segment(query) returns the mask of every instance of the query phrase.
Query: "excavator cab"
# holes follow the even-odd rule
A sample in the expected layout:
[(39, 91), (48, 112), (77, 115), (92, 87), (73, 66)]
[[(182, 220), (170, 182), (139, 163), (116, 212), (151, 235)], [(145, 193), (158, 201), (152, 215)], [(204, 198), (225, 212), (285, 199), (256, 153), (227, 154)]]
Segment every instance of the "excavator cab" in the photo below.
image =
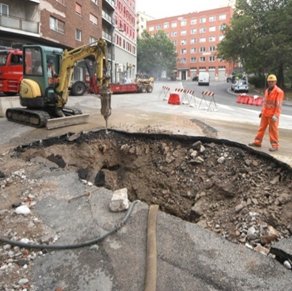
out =
[(23, 80), (20, 87), (20, 102), (22, 106), (35, 109), (40, 109), (54, 107), (56, 103), (55, 88), (58, 82), (58, 77), (60, 66), (60, 62), (63, 51), (62, 49), (48, 47), (44, 46), (29, 45), (23, 47), (24, 64), (23, 69)]

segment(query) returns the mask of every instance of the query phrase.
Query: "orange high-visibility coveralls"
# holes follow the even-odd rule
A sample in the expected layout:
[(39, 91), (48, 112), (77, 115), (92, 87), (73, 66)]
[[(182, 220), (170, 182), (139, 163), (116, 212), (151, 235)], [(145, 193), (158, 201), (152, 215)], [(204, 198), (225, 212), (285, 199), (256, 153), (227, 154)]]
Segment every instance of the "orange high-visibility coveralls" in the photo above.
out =
[[(284, 93), (279, 87), (275, 85), (273, 89), (270, 91), (266, 88), (265, 95), (261, 115), (261, 119), (260, 126), (256, 135), (254, 143), (260, 146), (262, 142), (267, 126), (269, 126), (269, 130), (270, 142), (273, 148), (279, 148), (279, 133), (278, 131), (279, 119), (281, 111), (282, 102), (284, 97)], [(277, 120), (273, 120), (272, 117), (277, 118)]]

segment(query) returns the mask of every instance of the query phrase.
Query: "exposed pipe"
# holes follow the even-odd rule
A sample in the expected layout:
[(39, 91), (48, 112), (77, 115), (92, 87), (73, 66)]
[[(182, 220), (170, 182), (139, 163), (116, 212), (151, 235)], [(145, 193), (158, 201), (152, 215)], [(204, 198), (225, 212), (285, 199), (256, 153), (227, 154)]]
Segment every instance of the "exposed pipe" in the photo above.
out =
[(148, 218), (147, 240), (147, 253), (146, 268), (145, 287), (144, 291), (155, 291), (156, 289), (157, 275), (157, 256), (156, 235), (156, 225), (157, 215), (159, 207), (158, 205), (151, 205), (149, 209)]

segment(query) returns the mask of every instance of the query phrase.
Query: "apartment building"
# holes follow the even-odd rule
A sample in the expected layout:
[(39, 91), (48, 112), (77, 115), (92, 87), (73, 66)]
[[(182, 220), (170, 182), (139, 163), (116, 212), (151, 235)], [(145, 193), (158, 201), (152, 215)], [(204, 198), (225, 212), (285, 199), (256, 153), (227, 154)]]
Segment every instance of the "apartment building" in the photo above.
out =
[(233, 65), (217, 57), (217, 46), (224, 37), (223, 32), (224, 27), (231, 22), (233, 10), (230, 6), (198, 12), (194, 12), (182, 15), (153, 20), (147, 22), (147, 31), (151, 34), (155, 34), (158, 30), (163, 30), (174, 44), (176, 48), (177, 56), (177, 79), (182, 80), (188, 80), (198, 75), (200, 71), (206, 71), (210, 73), (211, 80), (226, 80), (226, 77), (232, 73), (233, 69)]
[(102, 36), (102, 5), (101, 0), (74, 1), (68, 0), (0, 0), (0, 30), (1, 36), (0, 45), (12, 45), (16, 43), (24, 44), (25, 43), (37, 43), (72, 48), (94, 41)]
[(125, 82), (133, 81), (135, 78), (137, 70), (137, 66), (136, 37), (136, 14), (135, 10), (136, 6), (136, 0), (116, 0), (115, 7), (115, 31), (114, 35), (115, 39), (115, 74), (114, 78), (115, 82)]
[(144, 12), (137, 12), (136, 15), (136, 27), (137, 37), (141, 37), (142, 33), (147, 29), (147, 21), (149, 21), (155, 19), (151, 16), (150, 16)]

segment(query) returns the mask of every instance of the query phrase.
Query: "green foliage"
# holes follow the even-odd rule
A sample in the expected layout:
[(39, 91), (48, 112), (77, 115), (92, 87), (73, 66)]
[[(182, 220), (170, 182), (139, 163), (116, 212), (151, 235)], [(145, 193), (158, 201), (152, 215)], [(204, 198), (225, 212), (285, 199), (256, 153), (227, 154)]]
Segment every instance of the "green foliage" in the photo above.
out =
[(236, 8), (230, 25), (225, 28), (225, 37), (218, 47), (218, 56), (229, 61), (241, 62), (246, 71), (261, 74), (273, 73), (277, 75), (279, 84), (284, 86), (284, 72), (292, 69), (292, 32), (290, 28), (292, 19), (292, 0), (237, 0)]
[(266, 79), (265, 75), (259, 75), (255, 76), (249, 77), (249, 83), (255, 86), (255, 88), (264, 88), (266, 86), (266, 82), (265, 78)]
[(152, 37), (148, 32), (144, 31), (141, 38), (138, 38), (137, 43), (137, 64), (138, 72), (145, 73), (152, 75), (159, 78), (162, 72), (166, 71), (169, 76), (170, 72), (175, 69), (176, 65), (176, 54), (174, 45), (163, 31), (159, 31)]

